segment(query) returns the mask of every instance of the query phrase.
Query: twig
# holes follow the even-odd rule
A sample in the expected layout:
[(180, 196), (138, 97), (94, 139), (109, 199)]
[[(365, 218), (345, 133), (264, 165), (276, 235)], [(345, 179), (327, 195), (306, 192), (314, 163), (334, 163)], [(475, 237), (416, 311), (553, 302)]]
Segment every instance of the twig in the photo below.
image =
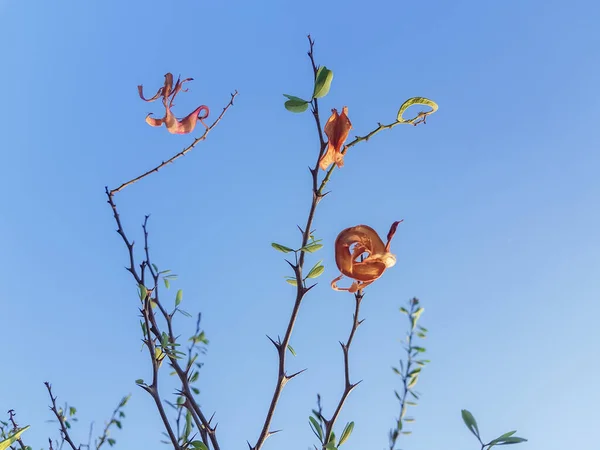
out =
[[(386, 125), (378, 122), (378, 127), (367, 134), (363, 136), (356, 136), (355, 139), (344, 146), (341, 151), (342, 155), (346, 153), (348, 149), (363, 141), (367, 141), (376, 134), (385, 129), (391, 129), (396, 126), (402, 124), (410, 124), (415, 126), (421, 123), (426, 123), (426, 117), (435, 111), (429, 111), (427, 112), (420, 112), (414, 119), (403, 121), (399, 121)], [(322, 193), (325, 186), (329, 180), (333, 171), (335, 170), (336, 166), (334, 163), (328, 170), (326, 175), (323, 180), (318, 192)]]
[(110, 191), (111, 196), (129, 186), (153, 173), (157, 172), (167, 165), (172, 163), (189, 152), (200, 142), (206, 139), (208, 134), (221, 120), (227, 111), (233, 104), (235, 98), (239, 93), (236, 91), (231, 94), (231, 98), (229, 102), (218, 117), (211, 125), (206, 127), (204, 132), (200, 137), (195, 139), (189, 146), (169, 159), (161, 163), (152, 169), (124, 183), (115, 189)]
[[(346, 343), (339, 342), (342, 348), (344, 361), (344, 390), (340, 398), (333, 414), (330, 419), (323, 419), (326, 426), (323, 445), (323, 450), (327, 444), (333, 431), (336, 422), (347, 398), (352, 391), (360, 382), (354, 383), (350, 383), (349, 355), (349, 351), (358, 327), (362, 324), (363, 320), (359, 320), (360, 307), (364, 294), (362, 290), (360, 290), (355, 293), (355, 308), (351, 330)], [(321, 418), (323, 416), (320, 411)]]
[[(399, 401), (399, 415), (396, 424), (396, 428), (390, 430), (389, 437), (389, 450), (394, 450), (398, 438), (403, 427), (403, 422), (408, 406), (407, 399), (409, 393), (416, 399), (419, 397), (410, 389), (414, 386), (413, 379), (420, 374), (420, 368), (414, 369), (412, 364), (415, 363), (413, 352), (416, 347), (413, 346), (415, 338), (415, 333), (423, 339), (426, 335), (426, 329), (420, 326), (420, 332), (415, 331), (419, 317), (415, 316), (421, 308), (418, 298), (412, 298), (409, 302), (409, 308), (400, 308), (407, 315), (411, 327), (407, 337), (407, 344), (406, 348), (407, 358), (404, 370), (399, 371), (395, 368), (392, 369), (401, 376), (403, 392), (400, 396), (396, 390), (395, 393)], [(427, 360), (415, 361), (422, 368), (427, 362)], [(401, 369), (403, 368), (403, 364), (401, 360)]]
[[(19, 427), (14, 418), (16, 415), (15, 411), (11, 409), (11, 410), (8, 411), (9, 417), (9, 419), (13, 426), (14, 431), (18, 430)], [(17, 441), (19, 444), (22, 450), (23, 450), (27, 449), (24, 443), (20, 437)]]
[(76, 446), (72, 440), (65, 425), (64, 416), (60, 414), (56, 406), (56, 397), (54, 397), (51, 390), (51, 386), (49, 382), (44, 382), (49, 394), (52, 404), (49, 409), (54, 413), (60, 424), (60, 428), (62, 439), (68, 443), (72, 450), (80, 450), (80, 446)]
[[(182, 393), (186, 398), (185, 406), (192, 414), (192, 416), (204, 440), (208, 436), (212, 445), (214, 450), (221, 450), (216, 435), (216, 426), (211, 427), (210, 422), (203, 413), (194, 398), (189, 384), (188, 375), (189, 367), (184, 370), (181, 367), (175, 355), (170, 351), (166, 351), (171, 367), (175, 370), (182, 385)], [(154, 286), (153, 290), (154, 298), (151, 299), (157, 306), (166, 322), (169, 340), (169, 343), (173, 344), (177, 341), (173, 331), (172, 320), (172, 315), (168, 313), (159, 300), (159, 286), (160, 274), (153, 270), (150, 258), (148, 243), (147, 221), (150, 216), (146, 216), (145, 220), (142, 226), (144, 232), (145, 252), (146, 258), (143, 264), (148, 267), (153, 278)], [(151, 308), (147, 316), (151, 326), (147, 328), (160, 340), (162, 335), (154, 313)], [(208, 445), (208, 441), (206, 441), (204, 445)]]
[[(175, 435), (164, 410), (158, 391), (158, 373), (159, 365), (156, 359), (156, 346), (152, 335), (160, 341), (162, 334), (157, 323), (151, 304), (157, 304), (167, 323), (170, 344), (174, 344), (176, 339), (173, 333), (171, 320), (172, 316), (168, 314), (158, 300), (158, 288), (159, 274), (154, 271), (150, 261), (148, 246), (148, 235), (146, 227), (148, 216), (145, 217), (144, 225), (145, 249), (146, 259), (141, 262), (139, 273), (136, 267), (134, 251), (134, 242), (129, 240), (123, 228), (114, 198), (115, 194), (129, 186), (172, 163), (189, 152), (200, 142), (205, 140), (208, 134), (221, 120), (227, 111), (233, 104), (239, 92), (235, 91), (219, 116), (210, 126), (206, 126), (204, 133), (183, 150), (145, 173), (122, 184), (117, 188), (110, 190), (105, 186), (105, 190), (117, 227), (117, 232), (121, 237), (128, 250), (129, 262), (127, 269), (135, 280), (138, 286), (145, 286), (145, 269), (148, 268), (154, 281), (154, 287), (152, 291), (148, 291), (141, 310), (146, 329), (144, 340), (149, 352), (152, 363), (153, 380), (150, 386), (142, 386), (153, 398), (164, 425), (175, 449), (180, 449), (178, 439)], [(180, 379), (194, 418), (206, 444), (209, 444), (205, 437), (207, 433), (202, 431), (207, 429), (214, 450), (220, 450), (215, 434), (216, 426), (211, 428), (209, 422), (202, 413), (199, 407), (193, 398), (187, 379), (187, 371), (182, 370), (172, 353), (167, 349), (163, 349), (169, 358), (171, 365), (176, 371)]]
[[(96, 446), (96, 450), (99, 450), (106, 441), (108, 439), (109, 431), (111, 425), (117, 422), (117, 413), (119, 413), (121, 409), (125, 404), (129, 398), (128, 396), (122, 399), (114, 410), (109, 420), (106, 424), (102, 434), (100, 437), (99, 441)], [(92, 432), (92, 427), (90, 427), (90, 439)], [(118, 426), (120, 429), (120, 422)]]
[[(270, 338), (278, 353), (278, 377), (261, 432), (254, 446), (249, 445), (250, 450), (260, 450), (268, 437), (276, 432), (270, 431), (271, 425), (276, 407), (284, 387), (293, 377), (299, 375), (302, 371), (290, 375), (286, 375), (286, 360), (287, 350), (304, 295), (313, 287), (306, 288), (302, 278), (302, 274), (305, 258), (305, 251), (301, 250), (300, 255), (295, 264), (290, 264), (295, 273), (297, 290), (294, 304), (283, 340), (274, 341)], [(302, 240), (301, 249), (308, 244), (317, 206), (324, 196), (322, 192), (324, 187), (322, 182), (322, 188), (318, 190), (318, 180), (319, 162), (326, 147), (326, 143), (323, 137), (317, 98), (311, 101), (313, 115), (319, 134), (320, 145), (317, 159), (314, 167), (309, 169), (312, 177), (312, 200), (305, 227), (302, 231)], [(318, 70), (313, 54), (314, 40), (308, 35), (309, 48), (308, 52), (315, 78)]]

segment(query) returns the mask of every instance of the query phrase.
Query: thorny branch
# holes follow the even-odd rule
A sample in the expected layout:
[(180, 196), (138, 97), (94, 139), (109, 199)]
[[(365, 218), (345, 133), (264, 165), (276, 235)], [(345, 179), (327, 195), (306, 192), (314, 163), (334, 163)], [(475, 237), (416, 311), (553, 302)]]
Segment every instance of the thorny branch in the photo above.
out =
[(80, 446), (76, 446), (72, 440), (70, 436), (66, 427), (65, 422), (64, 415), (60, 414), (56, 406), (56, 397), (54, 397), (51, 390), (51, 386), (49, 382), (44, 382), (45, 385), (48, 391), (52, 404), (49, 409), (54, 413), (59, 422), (62, 439), (68, 443), (72, 450), (80, 450)]
[[(117, 423), (119, 428), (121, 427), (120, 423), (117, 418), (117, 414), (121, 412), (121, 408), (126, 405), (125, 404), (130, 397), (130, 395), (125, 397), (120, 401), (118, 405), (113, 411), (111, 416), (109, 420), (106, 424), (97, 444), (96, 445), (96, 450), (99, 450), (102, 446), (108, 439), (111, 425)], [(92, 427), (90, 427), (90, 439), (88, 442), (90, 442), (91, 438), (92, 431)], [(89, 449), (89, 443), (88, 444)]]
[[(148, 350), (152, 365), (152, 381), (150, 385), (140, 384), (141, 387), (149, 393), (155, 402), (158, 411), (173, 446), (177, 450), (182, 448), (165, 412), (158, 390), (158, 373), (163, 357), (167, 356), (171, 366), (175, 371), (182, 385), (181, 394), (185, 396), (185, 402), (183, 406), (190, 412), (204, 442), (207, 447), (211, 444), (213, 450), (220, 450), (216, 435), (216, 425), (212, 427), (210, 420), (205, 417), (193, 396), (188, 377), (190, 368), (182, 369), (179, 363), (175, 349), (176, 337), (173, 331), (172, 320), (174, 312), (169, 314), (159, 300), (159, 287), (160, 273), (154, 270), (150, 258), (148, 239), (147, 223), (149, 216), (146, 216), (143, 224), (145, 257), (137, 268), (134, 252), (134, 242), (126, 236), (114, 198), (116, 193), (120, 192), (127, 187), (172, 163), (189, 152), (200, 142), (205, 140), (208, 134), (221, 120), (227, 111), (233, 104), (234, 100), (238, 94), (236, 90), (231, 96), (230, 100), (216, 120), (210, 125), (206, 127), (204, 133), (183, 150), (145, 173), (122, 184), (117, 188), (110, 190), (106, 186), (105, 190), (117, 227), (117, 232), (121, 237), (128, 250), (129, 267), (126, 268), (134, 279), (137, 285), (145, 289), (146, 294), (142, 300), (142, 307), (140, 311), (143, 319), (144, 343)], [(157, 307), (166, 323), (168, 332), (167, 347), (162, 345), (164, 333), (160, 329), (153, 307)], [(153, 287), (149, 289), (146, 285), (146, 273), (147, 269), (152, 279)], [(157, 348), (164, 354), (161, 359), (157, 359)]]
[(342, 348), (344, 361), (344, 390), (340, 398), (333, 414), (330, 419), (325, 419), (320, 412), (320, 415), (326, 427), (324, 435), (323, 450), (324, 450), (333, 431), (336, 422), (347, 398), (352, 391), (361, 381), (352, 384), (350, 380), (349, 357), (349, 351), (358, 327), (362, 324), (363, 320), (359, 320), (360, 307), (364, 294), (362, 290), (360, 290), (355, 293), (355, 311), (354, 311), (352, 327), (346, 343), (339, 342)]
[(157, 172), (167, 165), (172, 163), (189, 152), (200, 142), (205, 140), (208, 134), (213, 128), (217, 126), (229, 108), (233, 106), (234, 100), (238, 93), (236, 90), (235, 92), (231, 94), (231, 98), (228, 104), (223, 109), (221, 113), (215, 121), (210, 126), (206, 126), (204, 133), (200, 137), (195, 139), (189, 146), (169, 159), (160, 163), (159, 165), (137, 177), (134, 178), (122, 184), (118, 187), (110, 191), (110, 194), (113, 195), (118, 192), (153, 173)]
[[(287, 350), (302, 301), (305, 295), (314, 285), (307, 288), (304, 284), (302, 274), (305, 258), (305, 251), (301, 250), (298, 260), (293, 264), (288, 261), (295, 273), (297, 290), (294, 304), (283, 339), (274, 340), (269, 338), (276, 348), (278, 355), (278, 376), (273, 394), (261, 432), (254, 446), (248, 444), (250, 450), (260, 450), (268, 437), (278, 431), (270, 431), (275, 410), (283, 389), (287, 382), (305, 370), (289, 375), (286, 372), (286, 360)], [(312, 112), (319, 134), (319, 151), (315, 166), (309, 169), (312, 179), (312, 199), (305, 227), (300, 230), (302, 234), (302, 240), (301, 249), (308, 244), (317, 206), (325, 195), (322, 191), (325, 185), (321, 184), (321, 189), (318, 188), (318, 180), (319, 162), (327, 145), (323, 136), (318, 106), (318, 99), (311, 100)], [(316, 77), (318, 69), (314, 59), (314, 41), (309, 34), (309, 49), (308, 54)]]
[[(9, 419), (13, 427), (13, 431), (17, 431), (19, 427), (14, 418), (15, 418), (16, 414), (14, 410), (12, 410), (12, 409), (8, 411), (9, 417)], [(16, 440), (19, 444), (22, 450), (25, 450), (26, 448), (25, 444), (21, 438), (20, 438)]]

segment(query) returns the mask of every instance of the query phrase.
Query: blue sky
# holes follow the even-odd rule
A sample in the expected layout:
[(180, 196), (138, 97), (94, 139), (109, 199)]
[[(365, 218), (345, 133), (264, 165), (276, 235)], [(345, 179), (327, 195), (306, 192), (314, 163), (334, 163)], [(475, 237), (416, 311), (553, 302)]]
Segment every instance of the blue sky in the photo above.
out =
[[(306, 420), (319, 392), (329, 413), (342, 389), (342, 359), (338, 341), (347, 337), (353, 308), (351, 295), (331, 291), (327, 282), (336, 275), (331, 244), (341, 229), (364, 222), (385, 235), (392, 220), (404, 219), (392, 244), (399, 263), (366, 291), (363, 318), (351, 355), (352, 379), (365, 381), (353, 392), (339, 421), (357, 422), (347, 448), (383, 449), (398, 406), (392, 392), (399, 382), (389, 369), (400, 358), (405, 323), (397, 308), (416, 295), (426, 308), (421, 322), (431, 330), (426, 345), (432, 362), (423, 372), (413, 434), (399, 443), (403, 449), (478, 448), (459, 418), (461, 407), (473, 411), (488, 439), (513, 429), (530, 440), (520, 448), (553, 450), (590, 446), (600, 392), (597, 388), (600, 299), (599, 124), (598, 63), (600, 5), (593, 1), (415, 2), (256, 2), (156, 1), (52, 2), (0, 0), (0, 38), (4, 64), (0, 180), (5, 202), (0, 219), (0, 297), (4, 362), (0, 377), (0, 409), (16, 408), (20, 423), (33, 425), (24, 437), (36, 449), (56, 434), (42, 381), (51, 381), (58, 397), (78, 407), (81, 419), (73, 437), (85, 441), (90, 420), (99, 428), (123, 394), (133, 393), (123, 430), (115, 434), (119, 448), (158, 448), (161, 428), (150, 398), (133, 383), (149, 376), (149, 364), (140, 346), (135, 287), (124, 269), (126, 254), (105, 200), (104, 185), (115, 186), (180, 150), (193, 139), (146, 126), (144, 116), (159, 107), (138, 100), (136, 84), (157, 89), (167, 71), (196, 78), (175, 108), (180, 117), (202, 103), (218, 112), (235, 88), (241, 93), (235, 106), (205, 142), (177, 164), (119, 194), (117, 200), (127, 232), (139, 242), (142, 216), (149, 212), (153, 260), (180, 275), (175, 287), (184, 290), (184, 306), (191, 312), (202, 311), (210, 345), (201, 376), (201, 404), (208, 412), (217, 411), (222, 448), (241, 448), (257, 438), (274, 382), (277, 356), (264, 334), (282, 334), (293, 300), (293, 289), (282, 280), (289, 268), (269, 244), (275, 241), (294, 246), (298, 240), (297, 223), (304, 223), (311, 196), (307, 164), (314, 164), (317, 138), (311, 116), (285, 112), (282, 93), (310, 96), (311, 80), (306, 33), (316, 38), (316, 60), (336, 73), (330, 94), (320, 105), (323, 111), (348, 105), (355, 136), (394, 119), (400, 103), (412, 96), (428, 96), (441, 106), (424, 127), (397, 127), (349, 150), (343, 170), (334, 172), (330, 194), (320, 205), (315, 226), (326, 247), (307, 262), (323, 259), (327, 269), (318, 287), (306, 297), (292, 342), (298, 356), (290, 361), (290, 369), (310, 369), (286, 387), (273, 426), (285, 430), (267, 442), (267, 448), (305, 449), (315, 442)], [(179, 321), (182, 333), (192, 329), (192, 320)]]

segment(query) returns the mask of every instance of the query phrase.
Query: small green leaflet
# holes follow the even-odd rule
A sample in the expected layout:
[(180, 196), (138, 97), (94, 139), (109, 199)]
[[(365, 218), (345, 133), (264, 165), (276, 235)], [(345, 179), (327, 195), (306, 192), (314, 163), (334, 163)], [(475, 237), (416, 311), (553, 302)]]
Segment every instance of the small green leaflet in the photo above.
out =
[(310, 243), (300, 249), (300, 251), (305, 251), (311, 253), (313, 253), (323, 247), (323, 245), (318, 243)]
[(432, 109), (424, 114), (428, 115), (432, 114), (437, 111), (439, 107), (436, 103), (431, 100), (424, 97), (414, 97), (405, 101), (401, 106), (398, 112), (397, 117), (397, 121), (401, 123), (411, 123), (418, 119), (423, 114), (419, 114), (415, 117), (411, 119), (404, 119), (403, 115), (410, 106), (417, 105), (423, 105), (428, 106)]
[(478, 427), (476, 421), (474, 417), (468, 410), (464, 409), (460, 411), (464, 422), (467, 427), (479, 440), (480, 438)]
[(271, 243), (271, 246), (277, 250), (284, 253), (288, 253), (294, 251), (294, 250), (290, 248), (280, 244), (276, 243)]
[(323, 265), (322, 264), (322, 260), (319, 260), (313, 267), (309, 272), (307, 276), (307, 278), (311, 278), (313, 279), (318, 277), (323, 273), (325, 269)]
[(177, 306), (181, 303), (182, 299), (183, 292), (180, 288), (177, 292), (175, 302), (175, 306)]
[(283, 104), (288, 111), (296, 113), (301, 113), (305, 111), (308, 107), (309, 102), (298, 97), (285, 94), (283, 94), (288, 100)]
[(315, 84), (312, 98), (321, 98), (327, 95), (330, 89), (331, 83), (333, 79), (333, 72), (324, 66), (323, 66), (318, 69), (315, 79)]
[(320, 424), (319, 423), (314, 417), (310, 416), (309, 415), (309, 419), (311, 427), (311, 428), (315, 434), (319, 439), (322, 443), (323, 437), (323, 431)]
[(342, 433), (339, 441), (338, 446), (341, 446), (350, 436), (353, 430), (354, 426), (354, 422), (348, 422)]

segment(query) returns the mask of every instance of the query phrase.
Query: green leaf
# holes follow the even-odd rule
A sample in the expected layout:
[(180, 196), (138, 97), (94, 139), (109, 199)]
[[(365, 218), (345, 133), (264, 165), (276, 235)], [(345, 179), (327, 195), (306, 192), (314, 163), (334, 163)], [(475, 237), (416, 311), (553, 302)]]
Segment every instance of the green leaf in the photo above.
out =
[(297, 113), (301, 113), (305, 111), (308, 107), (309, 102), (298, 97), (293, 96), (285, 94), (282, 94), (288, 99), (284, 105), (287, 110), (291, 112)]
[(70, 407), (69, 408), (69, 416), (72, 416), (76, 414), (76, 408), (72, 406)]
[(410, 389), (414, 387), (417, 384), (418, 380), (418, 376), (415, 376), (411, 378), (407, 386), (408, 389)]
[(419, 307), (414, 313), (413, 311), (412, 317), (414, 321), (415, 325), (419, 319), (424, 310), (424, 308), (423, 307)]
[(489, 442), (487, 445), (491, 447), (492, 446), (497, 444), (502, 441), (506, 438), (510, 437), (516, 433), (516, 429), (515, 431), (508, 432)]
[[(120, 403), (119, 402), (119, 407), (124, 407), (127, 403), (131, 396), (131, 394), (128, 395), (123, 397)], [(123, 416), (120, 417), (124, 417), (124, 414)]]
[(175, 306), (177, 306), (181, 303), (182, 299), (183, 292), (180, 288), (177, 292), (175, 302)]
[(111, 447), (115, 445), (116, 441), (115, 439), (110, 438), (106, 440)]
[(300, 249), (300, 251), (305, 251), (311, 253), (313, 253), (323, 247), (323, 245), (319, 243), (310, 243)]
[(147, 297), (147, 291), (146, 287), (142, 284), (139, 284), (139, 292), (140, 300), (144, 301), (143, 300)]
[(400, 313), (401, 312), (408, 315), (409, 313), (407, 309), (403, 307), (400, 307), (399, 311), (400, 309)]
[(192, 415), (191, 413), (188, 409), (186, 412), (185, 421), (185, 425), (183, 435), (186, 441), (192, 431)]
[(135, 382), (136, 384), (141, 385), (139, 384), (144, 384), (144, 380), (142, 379), (136, 379)]
[(523, 438), (512, 436), (517, 432), (515, 431), (505, 433), (487, 444), (490, 448), (496, 445), (508, 445), (515, 444), (528, 441)]
[(199, 395), (200, 391), (197, 387), (192, 386), (191, 389), (194, 393), (194, 394)]
[(168, 278), (164, 277), (163, 280), (166, 288), (169, 289), (170, 285), (170, 282)]
[(414, 97), (405, 101), (401, 106), (398, 112), (397, 117), (397, 121), (403, 123), (412, 123), (417, 119), (423, 114), (420, 113), (412, 119), (404, 119), (403, 115), (409, 107), (417, 104), (431, 107), (432, 110), (425, 114), (432, 114), (438, 110), (438, 105), (431, 100), (424, 97)]
[(522, 438), (512, 436), (514, 437), (509, 437), (504, 439), (503, 441), (496, 444), (494, 445), (507, 445), (521, 443), (523, 442), (527, 442), (527, 439)]
[(318, 69), (315, 79), (315, 84), (312, 98), (321, 98), (327, 95), (330, 89), (331, 83), (333, 79), (333, 72), (324, 66), (323, 66)]
[(0, 442), (0, 450), (5, 450), (9, 448), (13, 443), (19, 439), (20, 439), (22, 433), (27, 430), (30, 426), (28, 424), (28, 426), (18, 429), (13, 433), (9, 434), (8, 438)]
[(332, 430), (331, 433), (329, 437), (328, 443), (332, 443), (335, 444), (335, 434)]
[(323, 439), (323, 431), (320, 424), (319, 423), (314, 417), (310, 416), (309, 415), (309, 419), (311, 427), (311, 428), (315, 434), (319, 439), (322, 443)]
[(197, 440), (191, 442), (191, 446), (195, 449), (200, 450), (208, 450), (208, 447), (202, 442)]
[(468, 410), (464, 409), (461, 412), (462, 418), (465, 424), (470, 431), (480, 440), (480, 436), (478, 428), (476, 421), (474, 417)]
[(281, 244), (273, 243), (270, 245), (277, 250), (284, 253), (288, 253), (293, 251), (294, 250)]
[(330, 442), (326, 444), (325, 447), (328, 450), (337, 450), (337, 447), (336, 447), (334, 442)]
[(120, 421), (116, 420), (113, 422), (116, 424), (117, 428), (122, 429), (122, 423)]
[(414, 346), (410, 348), (412, 349), (410, 350), (414, 350), (421, 353), (423, 353), (427, 350), (423, 347), (418, 346)]
[(323, 260), (319, 260), (313, 267), (309, 272), (307, 276), (307, 278), (313, 278), (313, 279), (318, 277), (323, 273), (325, 269), (323, 265), (321, 264)]
[(296, 353), (293, 348), (289, 343), (287, 347), (290, 352), (293, 356), (296, 356)]
[(151, 264), (155, 272), (159, 272), (158, 267), (156, 266), (157, 265), (153, 263)]
[(293, 286), (297, 286), (297, 280), (294, 278), (289, 278), (285, 280), (287, 281), (286, 282)]
[(350, 436), (353, 430), (354, 426), (354, 422), (349, 422), (344, 429), (341, 435), (338, 445), (338, 447), (342, 445)]

